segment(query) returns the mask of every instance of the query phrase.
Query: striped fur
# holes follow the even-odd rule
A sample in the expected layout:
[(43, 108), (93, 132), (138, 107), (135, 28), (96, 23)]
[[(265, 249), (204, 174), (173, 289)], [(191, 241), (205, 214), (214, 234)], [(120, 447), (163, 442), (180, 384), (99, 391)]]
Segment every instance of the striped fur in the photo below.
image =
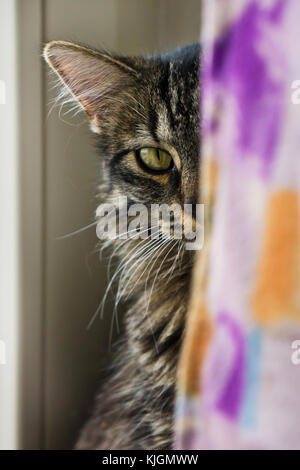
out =
[[(109, 56), (65, 43), (51, 43), (44, 54), (48, 62), (71, 92), (71, 100), (78, 100), (89, 116), (101, 157), (102, 182), (99, 192), (99, 201), (117, 203), (119, 196), (127, 196), (129, 204), (138, 203), (149, 204), (195, 203), (197, 199), (199, 156), (199, 97), (198, 74), (200, 49), (199, 45), (191, 45), (166, 55), (146, 58), (122, 58)], [(149, 239), (116, 240), (110, 243), (121, 264), (118, 276), (119, 283), (116, 301), (127, 301), (128, 308), (125, 318), (125, 333), (116, 356), (111, 374), (97, 396), (92, 416), (84, 428), (76, 445), (77, 449), (168, 449), (172, 447), (173, 424), (173, 408), (177, 362), (184, 329), (193, 256), (192, 252), (186, 251), (182, 241), (164, 238), (163, 234), (155, 243)], [(134, 152), (143, 147), (159, 147), (170, 152), (175, 164), (166, 176), (149, 174), (137, 165)], [(105, 65), (105, 73), (101, 81), (96, 78)], [(84, 67), (84, 82), (80, 74), (80, 67)]]

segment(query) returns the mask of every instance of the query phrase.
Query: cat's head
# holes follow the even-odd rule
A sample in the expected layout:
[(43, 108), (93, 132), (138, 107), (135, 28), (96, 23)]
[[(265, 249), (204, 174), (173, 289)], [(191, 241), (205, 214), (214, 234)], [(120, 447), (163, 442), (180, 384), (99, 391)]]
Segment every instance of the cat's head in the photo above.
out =
[(199, 88), (198, 77), (200, 46), (196, 44), (179, 49), (172, 53), (145, 58), (137, 57), (122, 57), (114, 56), (62, 41), (53, 41), (46, 45), (44, 52), (45, 59), (59, 77), (63, 85), (62, 97), (64, 101), (74, 102), (87, 113), (92, 129), (98, 136), (98, 144), (104, 164), (108, 186), (107, 194), (110, 201), (116, 201), (119, 196), (126, 196), (129, 203), (158, 204), (193, 204), (197, 203), (199, 156)]

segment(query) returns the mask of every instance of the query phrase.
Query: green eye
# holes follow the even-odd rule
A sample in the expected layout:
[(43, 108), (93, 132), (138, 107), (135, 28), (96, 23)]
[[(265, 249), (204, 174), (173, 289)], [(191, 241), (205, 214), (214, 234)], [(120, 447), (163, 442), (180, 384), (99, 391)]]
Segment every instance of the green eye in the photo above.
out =
[(163, 150), (156, 148), (144, 148), (139, 151), (139, 155), (142, 161), (146, 166), (152, 170), (157, 171), (167, 170), (170, 168), (172, 161), (170, 154)]

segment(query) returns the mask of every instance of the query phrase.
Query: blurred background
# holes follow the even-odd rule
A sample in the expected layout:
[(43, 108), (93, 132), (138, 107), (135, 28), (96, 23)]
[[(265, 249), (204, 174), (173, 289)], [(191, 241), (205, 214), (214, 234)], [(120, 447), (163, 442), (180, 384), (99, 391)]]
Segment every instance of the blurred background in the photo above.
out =
[(98, 175), (97, 156), (92, 144), (92, 139), (83, 115), (75, 118), (51, 105), (55, 96), (54, 82), (41, 58), (42, 47), (48, 40), (59, 39), (83, 43), (95, 48), (103, 48), (124, 54), (150, 54), (167, 51), (178, 46), (199, 40), (200, 20), (200, 0), (63, 0), (0, 0), (0, 226), (0, 449), (58, 449), (71, 448), (80, 428), (91, 409), (93, 397), (101, 381), (101, 371), (110, 359), (109, 332), (111, 318), (107, 307), (102, 322), (98, 317), (89, 330), (87, 326), (101, 300), (107, 283), (105, 263), (95, 251), (97, 242), (95, 227), (61, 238), (92, 223), (96, 204), (94, 198)]

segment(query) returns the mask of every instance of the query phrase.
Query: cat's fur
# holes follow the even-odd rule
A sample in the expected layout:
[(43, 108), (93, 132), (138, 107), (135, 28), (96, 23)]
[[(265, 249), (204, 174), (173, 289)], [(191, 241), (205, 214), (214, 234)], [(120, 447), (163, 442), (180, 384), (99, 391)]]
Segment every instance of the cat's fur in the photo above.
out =
[[(99, 194), (106, 201), (117, 202), (119, 195), (127, 196), (129, 206), (135, 202), (149, 204), (195, 203), (197, 199), (199, 158), (199, 94), (198, 77), (200, 45), (191, 45), (162, 56), (155, 56), (148, 58), (120, 58), (61, 42), (51, 42), (45, 49), (45, 58), (71, 92), (71, 100), (78, 101), (87, 113), (97, 136), (102, 165), (103, 183)], [(188, 299), (193, 253), (185, 250), (182, 241), (172, 240), (163, 245), (161, 241), (149, 246), (149, 239), (143, 241), (136, 239), (126, 241), (118, 239), (112, 242), (124, 268), (120, 273), (119, 297), (129, 297), (129, 306), (125, 319), (125, 334), (114, 364), (113, 373), (98, 395), (92, 416), (84, 428), (76, 445), (77, 449), (168, 449), (172, 448), (173, 428), (173, 413), (177, 364), (184, 328)], [(152, 175), (139, 168), (134, 157), (134, 151), (144, 147), (157, 147), (169, 150), (176, 164), (167, 174)]]

